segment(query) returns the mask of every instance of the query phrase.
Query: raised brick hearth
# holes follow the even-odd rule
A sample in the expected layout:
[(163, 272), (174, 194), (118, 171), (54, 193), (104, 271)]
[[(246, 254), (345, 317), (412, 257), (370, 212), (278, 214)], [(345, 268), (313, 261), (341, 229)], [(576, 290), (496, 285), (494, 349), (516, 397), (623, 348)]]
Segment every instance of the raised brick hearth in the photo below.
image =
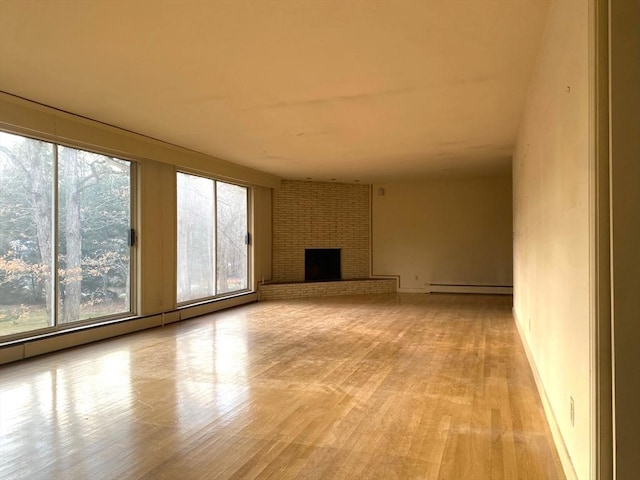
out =
[(271, 300), (315, 297), (345, 295), (372, 294), (377, 293), (393, 293), (397, 291), (397, 279), (362, 279), (360, 280), (350, 280), (323, 282), (274, 283), (260, 285), (259, 290), (259, 300)]

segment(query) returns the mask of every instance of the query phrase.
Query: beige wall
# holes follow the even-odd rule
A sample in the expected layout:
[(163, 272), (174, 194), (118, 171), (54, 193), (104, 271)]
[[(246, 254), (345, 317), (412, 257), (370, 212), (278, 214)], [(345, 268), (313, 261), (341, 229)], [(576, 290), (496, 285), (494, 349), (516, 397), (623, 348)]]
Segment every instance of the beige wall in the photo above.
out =
[(253, 281), (254, 289), (258, 289), (259, 283), (272, 279), (272, 189), (265, 187), (255, 187), (253, 190), (253, 216), (252, 220), (253, 226), (253, 261), (254, 267), (253, 271), (254, 275)]
[[(582, 479), (590, 478), (592, 406), (590, 392), (590, 313), (591, 291), (589, 282), (591, 256), (589, 126), (588, 2), (564, 0), (552, 4), (543, 45), (529, 93), (523, 122), (513, 163), (514, 201), (514, 313), (540, 379), (577, 475)], [(574, 401), (575, 421), (571, 421), (571, 397)]]
[(466, 179), (443, 179), (401, 184), (375, 184), (372, 190), (372, 262), (374, 275), (400, 275), (400, 289), (429, 291), (431, 284), (512, 286), (512, 220), (511, 177), (503, 176)]
[(176, 309), (176, 239), (175, 224), (176, 214), (175, 178), (176, 172), (174, 166), (158, 162), (147, 161), (138, 165), (139, 194), (138, 210), (139, 226), (138, 241), (139, 249), (135, 251), (138, 262), (138, 288), (134, 290), (138, 293), (138, 313), (148, 315)]
[(369, 187), (365, 185), (318, 182), (283, 180), (280, 188), (273, 190), (273, 280), (277, 282), (295, 282), (304, 281), (305, 248), (342, 248), (342, 279), (360, 279), (369, 277), (370, 250), (369, 237)]

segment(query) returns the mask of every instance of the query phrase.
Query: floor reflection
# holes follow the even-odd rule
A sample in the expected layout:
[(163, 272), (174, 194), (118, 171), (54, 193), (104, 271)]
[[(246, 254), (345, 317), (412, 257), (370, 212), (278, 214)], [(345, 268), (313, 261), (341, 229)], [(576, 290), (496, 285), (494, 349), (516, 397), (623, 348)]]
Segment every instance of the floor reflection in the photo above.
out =
[(224, 321), (216, 324), (215, 351), (215, 364), (217, 384), (216, 399), (216, 405), (219, 413), (223, 415), (240, 403), (244, 405), (248, 396), (247, 375), (249, 358), (247, 348), (247, 330), (245, 320), (238, 321)]
[[(45, 463), (64, 456), (70, 451), (86, 449), (101, 436), (112, 428), (117, 428), (124, 439), (128, 437), (127, 431), (130, 427), (124, 422), (120, 425), (115, 424), (119, 416), (127, 415), (131, 405), (131, 390), (129, 352), (124, 350), (100, 356), (89, 361), (75, 362), (71, 365), (53, 366), (27, 377), (29, 381), (14, 381), (3, 379), (0, 395), (0, 458), (20, 458), (25, 465), (36, 460)], [(34, 453), (27, 458), (18, 454), (26, 449)], [(82, 461), (76, 465), (78, 471), (82, 471)], [(44, 361), (38, 361), (42, 366)]]
[(219, 419), (245, 401), (248, 395), (247, 378), (247, 364), (248, 360), (246, 324), (242, 321), (227, 321), (223, 320), (212, 324), (198, 330), (196, 335), (188, 335), (176, 338), (176, 370), (189, 373), (174, 380), (178, 406), (177, 415), (179, 424), (187, 425), (195, 421), (201, 422)]

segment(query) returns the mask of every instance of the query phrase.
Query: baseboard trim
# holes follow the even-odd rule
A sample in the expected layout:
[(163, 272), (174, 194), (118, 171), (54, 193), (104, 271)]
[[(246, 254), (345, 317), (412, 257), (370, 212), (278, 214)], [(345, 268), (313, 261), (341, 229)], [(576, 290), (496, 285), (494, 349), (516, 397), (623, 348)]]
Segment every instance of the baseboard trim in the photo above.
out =
[(514, 308), (513, 313), (513, 318), (523, 347), (533, 374), (537, 389), (540, 396), (547, 421), (550, 428), (553, 439), (567, 480), (579, 480), (559, 427), (554, 413), (545, 390), (544, 385), (540, 376), (535, 362), (526, 340), (526, 338)]
[(483, 294), (488, 294), (513, 295), (513, 286), (500, 286), (468, 285), (433, 284), (429, 284), (429, 291), (432, 293), (460, 293)]
[(404, 288), (398, 288), (397, 291), (399, 293), (419, 293), (426, 294), (430, 293), (428, 289), (426, 288), (406, 288), (402, 287)]
[(183, 307), (183, 308), (179, 310), (179, 317), (181, 321), (199, 316), (216, 312), (221, 310), (258, 301), (258, 295), (255, 291), (251, 293), (237, 296), (233, 296), (216, 302), (209, 302), (199, 305)]
[(9, 345), (0, 347), (0, 365), (44, 354), (99, 341), (148, 329), (162, 326), (232, 307), (257, 301), (257, 292), (253, 292), (192, 306), (187, 306), (180, 309), (166, 312), (160, 312), (142, 317), (106, 322), (102, 324), (82, 326), (77, 329), (53, 333), (33, 338), (26, 338)]

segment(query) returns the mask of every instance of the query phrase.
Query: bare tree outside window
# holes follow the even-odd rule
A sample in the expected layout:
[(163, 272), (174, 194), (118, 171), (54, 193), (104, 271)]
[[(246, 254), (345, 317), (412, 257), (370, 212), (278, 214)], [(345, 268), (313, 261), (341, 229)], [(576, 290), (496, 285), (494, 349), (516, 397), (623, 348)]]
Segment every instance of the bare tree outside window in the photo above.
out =
[(226, 293), (247, 288), (247, 188), (221, 182), (217, 182), (217, 253), (217, 288), (219, 293)]
[(55, 145), (5, 133), (0, 133), (0, 336), (54, 326), (53, 309), (54, 299), (52, 283), (53, 275), (53, 190)]
[(214, 194), (215, 182), (209, 179), (178, 172), (177, 177), (178, 244), (177, 248), (178, 254), (178, 285), (177, 296), (178, 302), (182, 302), (214, 296), (216, 292), (214, 287), (215, 241)]
[(59, 210), (58, 221), (59, 255), (58, 260), (60, 312), (60, 323), (68, 323), (90, 318), (127, 312), (130, 308), (130, 249), (128, 243), (128, 236), (130, 225), (130, 166), (129, 162), (98, 154), (66, 147), (59, 147)]
[(248, 217), (247, 188), (184, 173), (177, 173), (178, 242), (177, 249), (178, 268), (177, 297), (179, 303), (199, 300), (248, 288), (248, 264), (247, 227)]
[[(0, 336), (18, 333), (95, 318), (122, 314), (130, 311), (130, 251), (128, 236), (131, 223), (131, 167), (129, 162), (107, 156), (0, 132)], [(57, 250), (57, 278), (53, 274), (53, 254)], [(54, 174), (57, 170), (57, 185)]]

